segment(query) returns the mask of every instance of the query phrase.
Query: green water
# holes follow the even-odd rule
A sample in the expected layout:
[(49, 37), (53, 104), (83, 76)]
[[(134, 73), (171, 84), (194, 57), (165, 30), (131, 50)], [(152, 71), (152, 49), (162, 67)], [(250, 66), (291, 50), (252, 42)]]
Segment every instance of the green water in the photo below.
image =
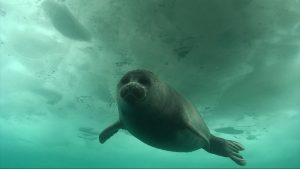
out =
[(32, 0), (0, 0), (0, 168), (91, 168), (111, 167), (166, 168), (209, 168), (227, 168), (240, 167), (229, 159), (211, 154), (203, 150), (186, 153), (178, 153), (160, 150), (146, 145), (124, 130), (119, 131), (104, 144), (100, 144), (98, 140), (99, 133), (118, 118), (116, 99), (116, 85), (123, 74), (132, 69), (141, 68), (150, 70), (185, 96), (195, 105), (205, 120), (212, 133), (218, 136), (238, 141), (244, 145), (245, 149), (241, 154), (247, 161), (245, 168), (300, 168), (300, 137), (299, 133), (300, 123), (300, 0), (155, 0), (62, 0), (54, 1)]

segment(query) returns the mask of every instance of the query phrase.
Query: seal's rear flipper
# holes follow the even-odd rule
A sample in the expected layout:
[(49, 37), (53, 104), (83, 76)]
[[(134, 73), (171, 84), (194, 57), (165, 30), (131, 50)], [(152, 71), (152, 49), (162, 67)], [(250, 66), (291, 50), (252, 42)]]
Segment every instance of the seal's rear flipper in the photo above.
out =
[(102, 144), (113, 135), (120, 129), (124, 127), (123, 126), (121, 122), (119, 121), (116, 122), (102, 131), (99, 136), (99, 140), (101, 144)]
[(205, 150), (209, 152), (217, 155), (231, 158), (233, 161), (239, 165), (243, 165), (242, 166), (246, 165), (246, 161), (238, 152), (244, 150), (243, 146), (239, 143), (234, 141), (228, 140), (223, 139), (212, 135), (210, 141), (210, 146), (209, 148), (205, 148)]

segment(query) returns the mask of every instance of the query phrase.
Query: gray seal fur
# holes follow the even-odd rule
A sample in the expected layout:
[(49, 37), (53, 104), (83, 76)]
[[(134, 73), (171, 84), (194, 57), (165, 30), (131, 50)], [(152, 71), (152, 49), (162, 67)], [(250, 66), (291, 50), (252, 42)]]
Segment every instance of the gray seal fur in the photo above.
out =
[(119, 114), (119, 119), (113, 124), (102, 131), (99, 136), (100, 143), (103, 143), (120, 129), (128, 130), (131, 134), (143, 142), (153, 147), (165, 150), (177, 152), (191, 152), (202, 148), (208, 152), (221, 156), (230, 158), (239, 165), (245, 165), (246, 161), (238, 152), (244, 150), (243, 146), (237, 142), (217, 137), (211, 134), (203, 119), (191, 102), (181, 95), (174, 89), (165, 83), (159, 80), (159, 78), (150, 71), (138, 69), (138, 70), (129, 71), (122, 77), (117, 86), (117, 99)]

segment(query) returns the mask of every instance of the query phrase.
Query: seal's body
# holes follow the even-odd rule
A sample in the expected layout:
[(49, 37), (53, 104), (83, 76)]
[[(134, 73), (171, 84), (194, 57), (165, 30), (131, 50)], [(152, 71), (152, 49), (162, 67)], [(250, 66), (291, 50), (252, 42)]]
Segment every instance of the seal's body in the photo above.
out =
[(180, 152), (188, 152), (203, 148), (207, 151), (222, 156), (229, 157), (239, 165), (245, 165), (245, 161), (242, 156), (237, 153), (244, 149), (239, 143), (232, 141), (216, 137), (211, 134), (203, 119), (191, 103), (174, 89), (158, 79), (153, 73), (146, 70), (134, 70), (125, 74), (118, 84), (117, 89), (117, 98), (119, 113), (119, 120), (101, 133), (99, 137), (100, 142), (103, 143), (121, 128), (127, 130), (134, 136), (143, 142), (154, 147), (166, 150)]

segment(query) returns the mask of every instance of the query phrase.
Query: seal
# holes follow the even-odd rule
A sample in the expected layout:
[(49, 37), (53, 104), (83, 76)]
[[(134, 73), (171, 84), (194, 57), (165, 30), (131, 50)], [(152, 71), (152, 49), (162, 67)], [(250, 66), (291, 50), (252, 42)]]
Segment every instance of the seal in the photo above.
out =
[(99, 136), (99, 140), (102, 144), (120, 129), (128, 130), (135, 137), (145, 143), (153, 147), (165, 150), (177, 152), (191, 152), (202, 148), (208, 152), (221, 156), (230, 158), (239, 165), (246, 165), (246, 160), (238, 152), (244, 150), (243, 146), (239, 143), (234, 141), (228, 140), (212, 135), (203, 119), (191, 102), (167, 84), (163, 82), (155, 75), (151, 71), (138, 69), (127, 72), (121, 79), (117, 86), (117, 101), (119, 113), (119, 119), (113, 124), (102, 131)]

